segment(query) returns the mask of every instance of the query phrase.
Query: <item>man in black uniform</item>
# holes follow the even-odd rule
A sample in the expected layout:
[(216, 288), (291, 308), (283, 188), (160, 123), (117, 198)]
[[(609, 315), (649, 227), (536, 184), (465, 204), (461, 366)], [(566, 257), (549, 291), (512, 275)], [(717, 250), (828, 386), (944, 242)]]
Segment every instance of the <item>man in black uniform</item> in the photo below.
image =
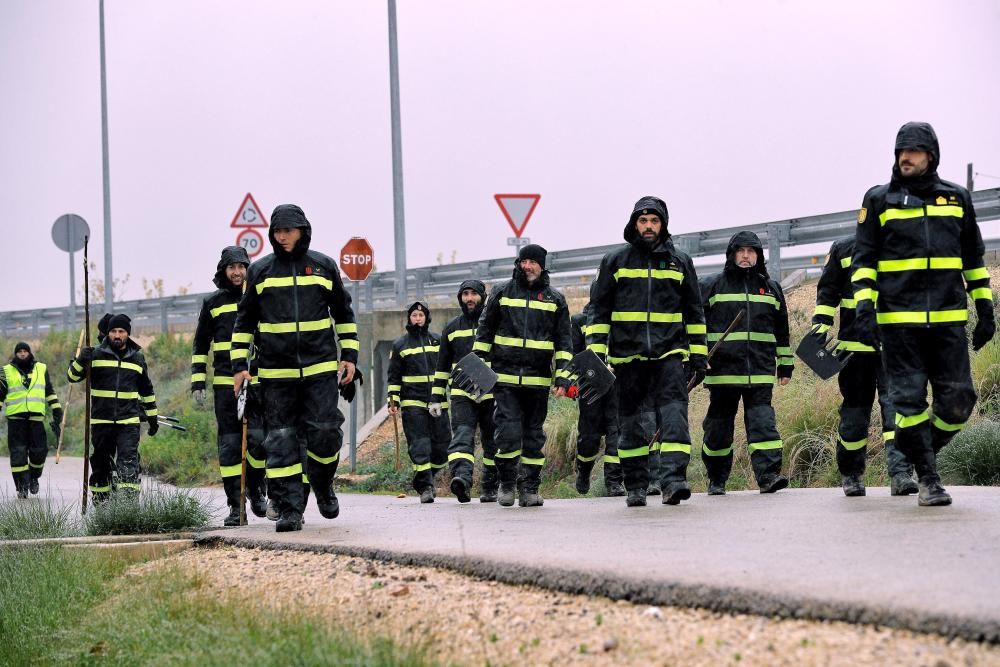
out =
[(456, 363), (471, 352), (479, 319), (485, 304), (486, 290), (483, 281), (471, 279), (462, 282), (458, 291), (458, 300), (462, 313), (450, 321), (442, 331), (430, 411), (432, 415), (442, 410), (441, 403), (446, 402), (450, 405), (452, 438), (448, 451), (448, 460), (452, 476), (451, 489), (460, 502), (469, 502), (473, 476), (473, 465), (475, 460), (474, 437), (478, 425), (482, 443), (483, 455), (480, 479), (480, 502), (496, 502), (499, 483), (495, 461), (496, 450), (493, 415), (495, 407), (492, 393), (486, 394), (477, 399), (458, 387), (449, 387), (449, 379)]
[(410, 305), (407, 312), (406, 333), (394, 341), (388, 369), (388, 410), (394, 415), (401, 410), (408, 451), (414, 470), (413, 487), (420, 495), (420, 503), (433, 503), (435, 496), (435, 474), (447, 465), (447, 453), (450, 437), (447, 404), (435, 403), (435, 413), (430, 412), (433, 381), (438, 362), (440, 335), (429, 331), (431, 313), (424, 303), (417, 301)]
[(542, 427), (547, 414), (549, 387), (557, 397), (563, 397), (570, 384), (570, 374), (565, 365), (572, 359), (570, 321), (567, 304), (561, 293), (551, 287), (545, 266), (547, 251), (536, 243), (521, 247), (516, 260), (512, 279), (493, 288), (480, 320), (473, 349), (484, 361), (491, 362), (498, 379), (494, 391), (496, 406), (495, 416), (497, 453), (496, 460), (500, 480), (499, 505), (513, 506), (516, 483), (520, 507), (543, 506), (543, 497), (538, 493), (542, 468), (545, 462), (543, 451), (545, 436)]
[(43, 423), (49, 406), (52, 411), (51, 427), (57, 439), (59, 436), (63, 411), (54, 390), (45, 363), (35, 361), (29, 345), (23, 341), (15, 345), (14, 354), (0, 372), (0, 399), (6, 412), (8, 441), (11, 469), (18, 498), (25, 499), (29, 492), (36, 495), (39, 491), (39, 479), (42, 473), (48, 449)]
[[(70, 383), (84, 380), (86, 366), (91, 366), (91, 416), (93, 449), (90, 459), (91, 473), (88, 487), (96, 504), (107, 500), (112, 492), (121, 490), (127, 494), (136, 494), (140, 491), (139, 442), (141, 421), (147, 421), (149, 435), (154, 436), (158, 430), (157, 411), (154, 391), (141, 347), (130, 338), (131, 326), (130, 318), (123, 314), (114, 314), (108, 321), (108, 334), (97, 347), (83, 347), (76, 359), (71, 362), (67, 374)], [(113, 485), (112, 472), (117, 472), (117, 479)]]
[(882, 421), (882, 430), (892, 496), (915, 494), (918, 489), (913, 477), (913, 470), (895, 444), (894, 413), (880, 351), (869, 345), (859, 342), (854, 326), (856, 304), (853, 292), (850, 269), (856, 240), (852, 237), (833, 242), (817, 287), (816, 307), (812, 320), (816, 333), (825, 334), (831, 327), (839, 307), (840, 321), (837, 350), (852, 352), (852, 356), (838, 375), (838, 383), (843, 399), (839, 412), (840, 419), (836, 458), (846, 496), (865, 496), (864, 478), (871, 411), (877, 389)]
[[(208, 355), (213, 353), (213, 394), (217, 428), (217, 440), (220, 469), (230, 513), (223, 523), (228, 526), (239, 525), (241, 504), (240, 491), (242, 468), (242, 424), (237, 417), (237, 402), (232, 390), (231, 338), (236, 317), (237, 305), (241, 297), (250, 260), (245, 249), (238, 246), (228, 246), (222, 250), (213, 281), (218, 289), (203, 301), (193, 342), (191, 389), (192, 398), (200, 406), (205, 405)], [(256, 410), (244, 410), (247, 419), (246, 495), (250, 500), (251, 511), (258, 517), (265, 516), (264, 470), (266, 457), (263, 447), (263, 424)]]
[(793, 358), (789, 343), (788, 311), (780, 285), (768, 276), (760, 240), (754, 232), (740, 231), (729, 240), (724, 271), (707, 278), (700, 285), (704, 306), (708, 344), (718, 341), (741, 311), (744, 315), (742, 321), (716, 349), (704, 383), (710, 392), (710, 402), (703, 425), (704, 437), (702, 456), (709, 478), (708, 495), (724, 495), (726, 482), (731, 472), (733, 457), (734, 420), (741, 400), (744, 408), (744, 420), (753, 471), (761, 493), (773, 493), (788, 486), (788, 479), (781, 474), (783, 444), (777, 429), (774, 409), (771, 404), (774, 383), (785, 386), (790, 381), (793, 369)]
[[(974, 303), (978, 318), (971, 340), (976, 351), (993, 338), (996, 326), (989, 274), (983, 262), (984, 246), (969, 191), (939, 178), (940, 149), (934, 129), (927, 123), (911, 122), (901, 126), (895, 141), (895, 158), (890, 183), (871, 188), (866, 194), (859, 215), (852, 266), (859, 341), (876, 348), (880, 338), (895, 410), (896, 444), (915, 468), (918, 478), (918, 504), (924, 506), (949, 505), (952, 499), (940, 483), (936, 462), (937, 453), (961, 430), (972, 411), (977, 397), (972, 382), (965, 327), (968, 317), (966, 291)], [(928, 412), (926, 399), (928, 381), (933, 391), (933, 407)]]
[[(579, 408), (576, 466), (577, 472), (575, 487), (578, 493), (585, 494), (589, 492), (591, 483), (591, 473), (598, 456), (602, 435), (605, 439), (604, 466), (604, 480), (608, 496), (625, 496), (623, 477), (618, 451), (619, 430), (618, 421), (618, 387), (614, 384), (607, 393), (592, 404), (580, 400)], [(584, 351), (586, 347), (586, 329), (591, 307), (589, 303), (582, 312), (571, 317), (572, 342), (574, 355)]]
[[(321, 516), (333, 519), (339, 514), (339, 504), (332, 486), (342, 442), (343, 415), (338, 408), (338, 392), (355, 380), (359, 344), (350, 295), (345, 289), (335, 260), (310, 248), (311, 226), (300, 206), (279, 204), (272, 214), (269, 237), (274, 253), (254, 263), (249, 269), (246, 288), (238, 306), (231, 351), (234, 392), (238, 392), (244, 380), (250, 379), (248, 356), (256, 333), (259, 338), (259, 374), (267, 434), (264, 441), (268, 490), (280, 514), (275, 528), (279, 532), (301, 530), (305, 505), (304, 472), (309, 479)], [(299, 445), (300, 434), (307, 445), (304, 456)], [(340, 360), (337, 364), (337, 338), (340, 344)]]
[(647, 464), (650, 448), (640, 414), (648, 398), (648, 409), (655, 411), (659, 440), (652, 445), (659, 451), (660, 479), (663, 504), (675, 505), (691, 496), (686, 477), (691, 448), (688, 424), (688, 396), (686, 386), (689, 375), (697, 384), (704, 376), (706, 365), (705, 322), (696, 274), (690, 257), (674, 247), (669, 235), (667, 206), (660, 198), (646, 196), (636, 203), (623, 232), (627, 244), (605, 256), (591, 290), (592, 311), (587, 331), (588, 348), (602, 356), (614, 367), (619, 395), (619, 451), (630, 507), (645, 506), (649, 475)]

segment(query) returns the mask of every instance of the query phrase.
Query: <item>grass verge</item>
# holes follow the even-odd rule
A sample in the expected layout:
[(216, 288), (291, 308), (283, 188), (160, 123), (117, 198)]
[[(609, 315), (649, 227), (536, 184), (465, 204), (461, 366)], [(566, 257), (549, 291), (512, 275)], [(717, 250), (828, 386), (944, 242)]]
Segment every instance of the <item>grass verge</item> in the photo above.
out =
[(211, 516), (210, 508), (199, 498), (187, 491), (146, 490), (136, 496), (116, 495), (106, 502), (91, 508), (84, 518), (84, 532), (89, 535), (141, 534), (159, 533), (207, 526)]
[(57, 506), (52, 503), (11, 499), (0, 500), (0, 539), (13, 540), (66, 537), (80, 534), (76, 521), (73, 508), (66, 506)]

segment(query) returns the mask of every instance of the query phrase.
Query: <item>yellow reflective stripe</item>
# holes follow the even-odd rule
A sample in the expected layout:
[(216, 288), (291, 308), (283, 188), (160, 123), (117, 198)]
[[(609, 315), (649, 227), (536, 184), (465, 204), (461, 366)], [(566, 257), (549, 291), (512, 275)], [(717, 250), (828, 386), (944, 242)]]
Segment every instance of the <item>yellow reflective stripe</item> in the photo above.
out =
[(38, 464), (32, 463), (34, 462), (29, 461), (29, 467), (35, 469), (40, 469), (44, 468), (44, 463)]
[(568, 379), (572, 377), (570, 371), (560, 369), (555, 372), (554, 377), (557, 378), (566, 378)]
[(318, 320), (297, 322), (263, 323), (262, 321), (258, 326), (261, 333), (277, 334), (288, 333), (294, 333), (297, 331), (317, 331), (330, 328), (332, 323), (329, 317)]
[(933, 415), (933, 426), (941, 430), (951, 432), (956, 432), (962, 430), (966, 423), (951, 424), (940, 419), (937, 415)]
[(213, 386), (218, 385), (226, 385), (231, 386), (233, 385), (233, 381), (232, 377), (228, 376), (214, 376), (212, 381)]
[(411, 376), (402, 376), (402, 382), (407, 383), (421, 383), (432, 382), (433, 380), (432, 376), (424, 375), (413, 375)]
[(429, 403), (423, 401), (415, 400), (403, 400), (400, 404), (401, 407), (412, 407), (427, 408)]
[(890, 260), (882, 260), (878, 262), (878, 272), (892, 272), (929, 269), (934, 270), (961, 270), (963, 263), (962, 258), (958, 257), (934, 257), (928, 258), (925, 257), (921, 258), (917, 258)]
[(895, 423), (897, 428), (908, 428), (916, 426), (928, 421), (930, 419), (929, 415), (926, 411), (916, 415), (908, 416), (904, 416), (898, 413), (895, 416)]
[(577, 460), (581, 462), (590, 462), (594, 461), (598, 458), (599, 454), (596, 454), (592, 456), (584, 456), (577, 453)]
[(792, 352), (790, 347), (786, 346), (777, 346), (776, 351), (777, 355), (782, 356), (792, 356)]
[(234, 361), (241, 359), (248, 359), (249, 355), (249, 349), (233, 349), (230, 353), (230, 359)]
[(710, 375), (703, 380), (706, 385), (721, 384), (775, 384), (775, 377), (771, 375)]
[(115, 368), (119, 367), (126, 370), (130, 370), (138, 373), (142, 373), (142, 368), (140, 365), (127, 362), (119, 362), (108, 360), (96, 359), (92, 361), (92, 367), (97, 368), (104, 367)]
[(259, 368), (259, 377), (263, 379), (286, 379), (304, 377), (315, 375), (326, 372), (336, 372), (338, 365), (336, 361), (323, 362), (305, 367), (301, 369), (287, 369)]
[(257, 459), (248, 451), (246, 455), (247, 464), (256, 469), (263, 469), (265, 466), (265, 461)]
[(615, 271), (613, 278), (617, 281), (622, 278), (639, 279), (645, 278), (666, 279), (682, 282), (684, 278), (683, 273), (674, 270), (648, 269), (639, 269), (621, 268)]
[(687, 324), (685, 327), (687, 334), (692, 335), (698, 335), (707, 333), (707, 326), (704, 324)]
[(142, 486), (138, 483), (130, 482), (119, 482), (117, 486), (120, 489), (131, 489), (140, 490)]
[(497, 335), (494, 339), (495, 344), (513, 347), (524, 347), (529, 349), (550, 350), (554, 350), (554, 342), (541, 340), (516, 338)]
[(588, 327), (587, 334), (610, 334), (610, 324), (593, 324)]
[(483, 394), (478, 400), (475, 396), (456, 387), (452, 386), (450, 392), (452, 397), (465, 397), (480, 403), (493, 399), (493, 393)]
[(393, 392), (398, 392), (401, 390), (402, 386), (401, 384), (391, 384), (389, 385), (388, 386), (388, 392), (392, 393)]
[(307, 456), (321, 464), (330, 464), (338, 460), (339, 456), (339, 451), (332, 456), (328, 457), (322, 457), (307, 449)]
[(556, 303), (539, 301), (535, 300), (536, 301), (529, 301), (529, 309), (537, 309), (551, 312), (555, 312), (559, 306)]
[(101, 398), (117, 398), (125, 400), (130, 399), (139, 399), (139, 392), (117, 392), (113, 390), (92, 389), (90, 394), (94, 397)]
[(709, 298), (708, 302), (710, 306), (718, 302), (755, 302), (766, 303), (780, 309), (780, 304), (774, 296), (742, 293), (724, 293), (714, 295)]
[(451, 341), (456, 338), (465, 337), (471, 337), (475, 335), (475, 329), (466, 329), (462, 330), (456, 330), (448, 334), (448, 340)]
[(851, 299), (845, 298), (840, 301), (840, 308), (852, 309), (856, 308), (857, 303), (855, 299)]
[(109, 484), (108, 486), (88, 486), (88, 491), (95, 493), (103, 493), (110, 492), (111, 488)]
[(191, 364), (196, 364), (200, 363), (205, 364), (208, 362), (208, 355), (204, 355), (198, 354), (200, 355), (192, 355), (191, 360)]
[(868, 440), (867, 437), (856, 441), (846, 441), (841, 438), (838, 438), (839, 442), (846, 450), (851, 451), (855, 451), (859, 450), (863, 448), (867, 445)]
[(816, 325), (817, 327), (817, 332), (820, 333), (825, 333), (825, 332), (830, 330), (832, 326), (825, 324), (819, 324), (821, 325)]
[(400, 351), (399, 356), (403, 357), (417, 354), (435, 352), (439, 352), (439, 346), (435, 345), (429, 345), (425, 346), (409, 348)]
[(485, 457), (481, 460), (485, 466), (495, 466), (495, 461), (492, 459)]
[(884, 226), (888, 222), (892, 220), (904, 220), (924, 217), (924, 212), (923, 208), (913, 208), (911, 209), (887, 209), (879, 215), (880, 226)]
[(969, 292), (970, 297), (975, 300), (978, 299), (984, 299), (992, 301), (993, 295), (991, 288), (987, 287), (982, 288), (977, 288)]
[[(870, 268), (859, 268), (852, 274), (852, 282), (858, 282), (862, 280), (869, 279), (873, 281), (877, 280), (877, 270)], [(860, 298), (856, 293), (855, 297)]]
[(688, 347), (691, 354), (699, 354), (707, 356), (708, 352), (708, 346), (706, 345), (692, 344)]
[(237, 464), (226, 466), (220, 465), (220, 475), (224, 478), (238, 476), (242, 475), (242, 463)]
[(126, 418), (128, 419), (116, 420), (92, 419), (91, 422), (93, 424), (101, 424), (122, 425), (139, 424), (141, 420), (139, 417)]
[(434, 374), (434, 380), (448, 380), (450, 377), (450, 373), (443, 371), (436, 371)]
[(254, 286), (258, 295), (268, 288), (276, 288), (291, 287), (295, 284), (302, 286), (318, 285), (324, 287), (329, 290), (332, 290), (333, 284), (331, 280), (323, 277), (312, 275), (314, 276), (291, 276), (278, 278), (274, 277), (268, 278)]
[(967, 321), (969, 312), (965, 309), (954, 310), (923, 312), (903, 312), (877, 313), (877, 324), (917, 324), (963, 322)]
[(27, 465), (23, 465), (25, 466), (12, 466), (11, 468), (11, 472), (13, 473), (24, 472), (28, 470), (29, 466)]
[(876, 351), (874, 347), (854, 341), (841, 341), (836, 348), (838, 350), (861, 352), (874, 352)]
[(617, 456), (605, 455), (602, 460), (605, 464), (611, 463), (616, 464), (620, 464), (620, 458)]
[(689, 356), (689, 351), (686, 349), (679, 348), (667, 352), (655, 358), (651, 358), (640, 354), (634, 355), (627, 357), (618, 357), (608, 356), (608, 362), (612, 365), (627, 363), (633, 361), (648, 361), (664, 359), (672, 355), (680, 355), (686, 360)]
[(683, 319), (683, 315), (679, 313), (643, 312), (615, 311), (611, 315), (611, 320), (621, 322), (645, 322), (647, 321), (657, 323), (680, 323)]
[(963, 271), (963, 275), (967, 281), (972, 281), (986, 279), (990, 277), (989, 271), (984, 266), (972, 269)]
[(195, 373), (191, 375), (191, 383), (201, 382), (205, 382), (207, 379), (207, 373)]
[(225, 351), (228, 351), (232, 349), (232, 341), (214, 341), (212, 344), (213, 352), (217, 353)]
[(218, 317), (221, 313), (236, 312), (237, 310), (237, 305), (239, 304), (235, 303), (221, 305), (221, 306), (214, 308), (209, 311), (212, 318)]
[(894, 440), (895, 438), (895, 432), (894, 430), (892, 431), (883, 431), (883, 440), (885, 441)]
[(520, 463), (523, 465), (530, 465), (543, 466), (545, 462), (545, 457), (537, 458), (530, 458), (522, 456), (520, 459)]
[(926, 207), (928, 215), (947, 217), (964, 217), (964, 210), (962, 206), (956, 205), (927, 205)]
[(490, 352), (492, 347), (492, 343), (480, 342), (478, 341), (473, 344), (473, 351)]
[(702, 445), (702, 455), (705, 456), (716, 457), (727, 456), (731, 454), (733, 450), (732, 444), (725, 448), (721, 449), (713, 449), (709, 447), (707, 443)]
[(606, 355), (608, 352), (608, 346), (605, 344), (591, 344), (586, 347), (592, 351), (599, 355)]
[[(739, 331), (733, 331), (726, 338), (726, 342), (731, 342), (748, 341), (774, 343), (776, 339), (775, 335), (770, 333), (766, 333)], [(713, 333), (707, 334), (707, 341), (712, 342), (721, 339), (723, 333)]]
[(855, 300), (860, 303), (861, 301), (870, 300), (868, 301), (874, 300), (875, 296), (875, 291), (868, 288), (863, 289), (859, 290), (855, 293)]
[(249, 333), (234, 333), (231, 339), (232, 343), (244, 343), (248, 344), (253, 342), (253, 334)]
[(836, 314), (836, 308), (832, 306), (822, 305), (817, 305), (814, 311), (814, 315), (834, 317)]
[(467, 460), (474, 463), (475, 459), (474, 455), (468, 453), (462, 452), (453, 452), (448, 454), (448, 461), (450, 462), (456, 460)]
[(642, 446), (637, 448), (623, 448), (619, 447), (618, 451), (618, 455), (620, 459), (632, 458), (644, 456), (649, 456), (649, 446)]
[(299, 475), (303, 474), (302, 464), (300, 463), (289, 466), (274, 468), (267, 468), (266, 475), (269, 478), (280, 478), (289, 477), (295, 475)]
[(416, 472), (424, 471), (431, 469), (431, 463), (425, 463), (423, 464), (413, 464), (412, 469)]
[(573, 354), (569, 352), (563, 351), (557, 351), (554, 356), (554, 360), (564, 360), (569, 361), (573, 359)]
[(558, 307), (556, 303), (533, 300), (521, 299), (515, 299), (507, 297), (501, 297), (499, 302), (500, 306), (536, 309), (555, 312)]
[(335, 324), (335, 331), (338, 335), (348, 333), (358, 333), (358, 328), (356, 323), (347, 323), (343, 324)]
[(547, 387), (552, 385), (552, 378), (546, 377), (521, 376), (508, 374), (498, 373), (497, 378), (498, 382), (509, 384), (525, 386), (542, 386)]
[(851, 265), (852, 259), (852, 257), (845, 257), (840, 259), (840, 266), (843, 268), (847, 268)]
[(670, 452), (685, 453), (690, 455), (691, 451), (691, 445), (688, 443), (666, 442), (659, 442), (659, 450), (661, 454), (665, 452)]
[(505, 459), (510, 459), (517, 458), (521, 456), (522, 450), (519, 449), (511, 452), (497, 452), (494, 458)]
[(358, 340), (352, 339), (345, 339), (341, 338), (339, 342), (341, 349), (351, 349), (356, 351), (360, 351), (360, 344)]
[(783, 445), (782, 440), (775, 440), (753, 443), (748, 443), (749, 452), (768, 450), (782, 449)]

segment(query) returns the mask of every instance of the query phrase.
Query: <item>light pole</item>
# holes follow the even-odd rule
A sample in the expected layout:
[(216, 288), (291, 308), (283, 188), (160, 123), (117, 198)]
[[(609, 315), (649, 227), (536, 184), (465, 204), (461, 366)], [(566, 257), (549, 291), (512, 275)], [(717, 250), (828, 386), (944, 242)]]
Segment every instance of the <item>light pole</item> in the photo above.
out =
[(104, 248), (105, 276), (105, 306), (106, 312), (113, 312), (113, 281), (110, 194), (108, 131), (107, 98), (105, 55), (104, 0), (100, 0), (99, 4), (100, 18), (100, 61), (101, 95), (102, 139), (103, 194)]
[(396, 0), (388, 0), (389, 60), (392, 149), (393, 199), (395, 258), (397, 302), (400, 306), (405, 305), (407, 295), (405, 229), (403, 185), (399, 89), (398, 54), (396, 19)]

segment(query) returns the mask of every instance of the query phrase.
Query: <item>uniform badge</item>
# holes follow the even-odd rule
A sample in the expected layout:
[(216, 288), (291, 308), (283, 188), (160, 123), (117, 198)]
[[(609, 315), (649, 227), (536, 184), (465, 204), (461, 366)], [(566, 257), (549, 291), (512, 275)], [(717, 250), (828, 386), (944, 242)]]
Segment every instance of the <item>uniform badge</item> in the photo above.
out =
[(936, 204), (939, 205), (944, 205), (948, 202), (944, 196), (938, 196), (936, 200)]
[(304, 270), (305, 275), (312, 275), (313, 271), (312, 267), (310, 266), (306, 266)]
[(537, 300), (542, 301), (543, 299), (543, 295), (540, 291), (536, 296)]
[(666, 261), (661, 261), (659, 265), (660, 270), (661, 269), (665, 269), (666, 267)]
[(760, 294), (763, 295), (765, 294), (765, 290), (763, 287), (759, 289)]
[(865, 222), (867, 215), (867, 207), (863, 207), (859, 210), (858, 217), (858, 224), (862, 224)]

